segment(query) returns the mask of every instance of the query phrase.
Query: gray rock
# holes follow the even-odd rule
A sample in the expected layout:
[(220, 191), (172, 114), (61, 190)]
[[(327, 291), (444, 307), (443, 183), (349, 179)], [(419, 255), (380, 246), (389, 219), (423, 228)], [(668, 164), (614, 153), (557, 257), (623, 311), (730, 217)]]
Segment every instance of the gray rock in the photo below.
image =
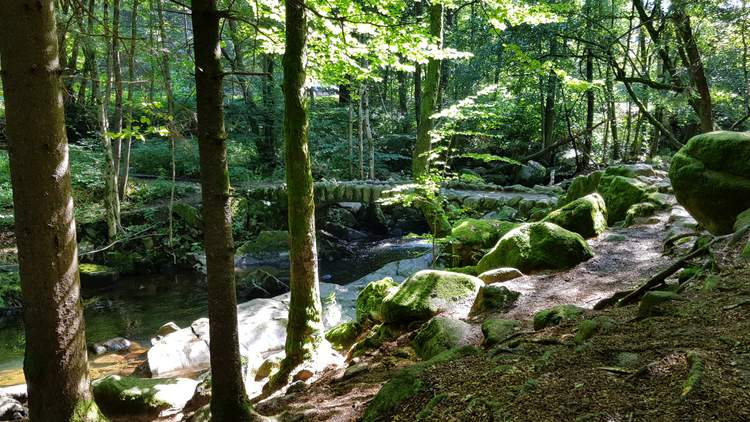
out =
[(472, 325), (460, 320), (439, 316), (433, 318), (421, 327), (417, 332), (412, 342), (412, 344), (418, 356), (424, 360), (428, 360), (437, 355), (446, 351), (477, 343), (479, 339), (479, 335)]
[(511, 280), (516, 278), (525, 277), (523, 273), (517, 269), (508, 267), (504, 267), (482, 272), (478, 277), (487, 284), (499, 283)]
[(28, 410), (17, 400), (8, 396), (0, 396), (0, 421), (19, 421), (28, 416)]
[(490, 312), (504, 312), (511, 308), (515, 301), (520, 297), (520, 293), (511, 290), (499, 283), (495, 283), (481, 287), (478, 293), (471, 310), (470, 315), (480, 314)]

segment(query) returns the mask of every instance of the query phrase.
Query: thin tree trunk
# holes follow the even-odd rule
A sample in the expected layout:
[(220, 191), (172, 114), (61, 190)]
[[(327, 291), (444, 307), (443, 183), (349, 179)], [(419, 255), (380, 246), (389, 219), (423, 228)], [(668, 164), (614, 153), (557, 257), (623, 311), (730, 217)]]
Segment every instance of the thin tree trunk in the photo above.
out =
[(131, 36), (128, 63), (128, 76), (129, 80), (127, 98), (127, 122), (128, 136), (125, 141), (124, 152), (119, 180), (120, 184), (119, 192), (120, 196), (123, 201), (127, 196), (127, 187), (129, 176), (130, 157), (132, 141), (133, 113), (134, 106), (135, 76), (135, 58), (137, 30), (137, 17), (139, 0), (133, 0), (131, 12)]
[(288, 191), (288, 212), (290, 255), (290, 288), (291, 292), (285, 349), (285, 357), (278, 372), (264, 390), (269, 391), (274, 390), (287, 383), (293, 371), (311, 357), (323, 340), (322, 310), (319, 290), (314, 211), (315, 210), (312, 173), (308, 145), (308, 117), (303, 91), (306, 75), (303, 60), (307, 34), (307, 21), (303, 0), (286, 0), (286, 30), (285, 51), (283, 60), (284, 74), (283, 88), (285, 101), (284, 128), (286, 151), (286, 172)]
[(265, 173), (270, 175), (275, 169), (277, 158), (277, 143), (275, 133), (274, 114), (275, 116), (275, 104), (273, 88), (274, 84), (273, 74), (274, 72), (274, 57), (270, 54), (264, 54), (265, 70), (270, 76), (264, 78), (262, 91), (263, 95), (263, 105), (264, 109), (263, 116), (263, 140), (258, 152), (261, 159), (264, 163), (264, 169)]
[(360, 89), (359, 101), (358, 124), (359, 155), (359, 179), (364, 181), (365, 177), (364, 150), (364, 95), (366, 87), (363, 82)]
[[(108, 113), (108, 107), (111, 101), (112, 87), (112, 58), (111, 49), (108, 49), (106, 57), (106, 69), (105, 96), (103, 102), (98, 100), (100, 105), (100, 122), (102, 139), (105, 158), (105, 219), (107, 224), (108, 234), (108, 240), (111, 242), (118, 234), (120, 223), (120, 210), (119, 197), (117, 191), (117, 166), (114, 159), (113, 144), (111, 136)], [(107, 0), (103, 1), (103, 21), (108, 23), (108, 11), (109, 5)]]
[(363, 117), (364, 135), (367, 141), (369, 156), (369, 179), (375, 179), (375, 152), (373, 134), (370, 118), (370, 107), (369, 100), (370, 96), (369, 87), (366, 83), (363, 87), (362, 99), (363, 107)]
[[(593, 132), (592, 130), (594, 122), (595, 93), (593, 88), (589, 88), (586, 92), (586, 100), (587, 104), (586, 113), (586, 134), (584, 138), (584, 146), (583, 150), (584, 154), (582, 165), (583, 169), (588, 168), (591, 158), (593, 143)], [(585, 55), (585, 72), (586, 80), (589, 84), (593, 84), (593, 71), (594, 59), (591, 44), (586, 44)], [(587, 22), (586, 27), (587, 37), (593, 36), (593, 19), (595, 19), (592, 12), (592, 0), (587, 0), (585, 4)]]
[(355, 176), (354, 153), (353, 128), (354, 123), (353, 118), (353, 105), (350, 99), (348, 103), (348, 128), (347, 128), (349, 160), (349, 178), (354, 180)]
[[(554, 143), (555, 109), (557, 86), (557, 76), (554, 71), (550, 71), (547, 80), (547, 89), (544, 108), (543, 120), (543, 141), (545, 150)], [(552, 35), (549, 48), (550, 56), (553, 57), (557, 54), (558, 44), (556, 37)], [(548, 163), (552, 161), (552, 151), (550, 150), (544, 157), (544, 161)]]
[[(112, 50), (112, 67), (114, 79), (115, 97), (113, 123), (111, 126), (112, 132), (119, 135), (122, 131), (123, 123), (123, 87), (120, 52), (120, 35), (119, 31), (120, 23), (120, 0), (113, 0)], [(121, 154), (122, 138), (118, 136), (114, 139), (113, 150), (113, 158), (115, 166), (115, 174), (119, 176), (119, 171)]]
[(750, 16), (748, 16), (747, 1), (743, 0), (742, 3), (742, 14), (740, 19), (741, 23), (741, 40), (743, 48), (742, 60), (743, 78), (744, 78), (745, 92), (744, 98), (745, 110), (746, 115), (750, 115), (750, 67), (748, 62), (750, 55), (749, 45), (747, 31), (748, 20), (750, 20)]
[(402, 133), (407, 133), (408, 131), (409, 125), (407, 117), (408, 110), (407, 109), (407, 89), (406, 82), (407, 80), (406, 73), (402, 71), (397, 72), (398, 86), (398, 94), (399, 114), (399, 118), (401, 122), (400, 128)]
[(192, 19), (194, 42), (195, 72), (202, 195), (202, 214), (204, 226), (204, 248), (206, 252), (210, 330), (210, 351), (212, 390), (210, 407), (213, 421), (249, 421), (254, 419), (246, 394), (243, 381), (237, 322), (237, 305), (234, 272), (234, 246), (232, 233), (231, 190), (228, 174), (226, 141), (227, 137), (224, 125), (222, 74), (220, 58), (215, 52), (219, 49), (220, 38), (219, 27), (219, 14), (216, 7), (216, 0), (192, 0)]
[(25, 345), (24, 373), (27, 385), (30, 419), (34, 421), (105, 421), (90, 394), (86, 344), (77, 259), (76, 232), (67, 141), (64, 123), (60, 69), (54, 67), (59, 58), (53, 0), (11, 1), (0, 7), (0, 56), (3, 66), (2, 77), (6, 115), (18, 258), (24, 307)]

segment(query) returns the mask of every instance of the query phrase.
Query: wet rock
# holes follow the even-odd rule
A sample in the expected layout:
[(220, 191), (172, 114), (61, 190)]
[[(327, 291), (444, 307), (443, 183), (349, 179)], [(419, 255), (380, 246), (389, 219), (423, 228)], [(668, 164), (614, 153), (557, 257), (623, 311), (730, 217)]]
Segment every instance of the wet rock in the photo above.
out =
[(412, 342), (412, 344), (418, 356), (424, 360), (428, 360), (446, 351), (469, 345), (471, 345), (477, 338), (474, 328), (468, 323), (455, 319), (439, 316), (431, 319), (418, 330)]
[(568, 230), (579, 234), (585, 238), (596, 237), (607, 229), (607, 209), (603, 198), (598, 193), (593, 193), (588, 195), (574, 200), (547, 215), (542, 221), (553, 223)]
[(133, 415), (144, 414), (157, 416), (167, 411), (172, 410), (182, 409), (195, 392), (198, 381), (183, 378), (169, 379), (149, 379), (111, 375), (92, 382), (92, 389), (94, 397), (98, 405), (103, 412), (117, 415), (124, 414)]
[(283, 293), (289, 290), (288, 283), (282, 281), (268, 271), (261, 269), (255, 269), (239, 276), (236, 284), (238, 301), (244, 301), (252, 298), (265, 297), (272, 297)]
[(750, 134), (738, 132), (712, 132), (695, 136), (675, 154), (671, 163), (669, 174), (677, 200), (689, 211), (692, 216), (714, 234), (724, 234), (731, 233), (737, 216), (750, 207)]
[(19, 401), (14, 398), (7, 396), (0, 396), (0, 421), (21, 421), (28, 416), (28, 411)]
[(504, 312), (511, 308), (515, 301), (520, 297), (520, 293), (511, 290), (499, 283), (495, 283), (481, 287), (470, 312), (471, 315), (480, 314), (490, 312)]
[(93, 344), (90, 348), (95, 354), (100, 355), (106, 353), (117, 353), (122, 352), (129, 351), (132, 345), (131, 341), (127, 339), (120, 337), (116, 337), (118, 338), (113, 338), (101, 343)]
[(405, 324), (411, 321), (426, 320), (440, 313), (444, 313), (459, 317), (466, 317), (479, 289), (484, 283), (478, 278), (468, 275), (444, 271), (424, 270), (415, 274), (408, 279), (394, 292), (384, 299), (381, 309), (384, 321)]
[(487, 284), (500, 283), (525, 276), (522, 272), (515, 268), (504, 267), (485, 271), (477, 276)]
[(477, 271), (481, 273), (492, 269), (504, 267), (512, 267), (524, 272), (551, 269), (562, 269), (572, 267), (592, 257), (593, 253), (587, 243), (579, 234), (571, 232), (552, 223), (539, 222), (522, 225), (503, 236), (493, 248), (477, 263)]

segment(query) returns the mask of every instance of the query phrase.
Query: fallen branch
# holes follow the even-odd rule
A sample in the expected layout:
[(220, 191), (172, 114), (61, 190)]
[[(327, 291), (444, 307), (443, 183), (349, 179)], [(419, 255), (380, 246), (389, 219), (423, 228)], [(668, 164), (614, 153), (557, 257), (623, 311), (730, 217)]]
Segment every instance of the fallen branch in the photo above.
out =
[(109, 249), (117, 244), (139, 239), (157, 236), (163, 236), (163, 234), (151, 234), (140, 236), (143, 233), (153, 228), (153, 226), (145, 229), (137, 233), (130, 237), (118, 239), (107, 245), (99, 249), (79, 253), (79, 257), (83, 256), (92, 255)]
[(685, 399), (696, 389), (700, 382), (703, 374), (705, 365), (699, 354), (694, 351), (692, 351), (687, 354), (687, 359), (689, 367), (688, 376), (687, 380), (683, 385), (681, 396), (681, 399)]
[(693, 237), (698, 237), (703, 233), (695, 231), (697, 232), (691, 232), (679, 234), (672, 237), (668, 239), (664, 242), (663, 250), (666, 252), (670, 251), (673, 249), (675, 242), (684, 238)]
[(655, 287), (664, 283), (667, 278), (675, 273), (686, 265), (688, 261), (708, 251), (711, 246), (720, 241), (733, 236), (733, 234), (716, 237), (705, 245), (677, 260), (668, 267), (661, 271), (632, 292), (618, 301), (616, 306), (625, 306), (636, 302), (648, 291)]

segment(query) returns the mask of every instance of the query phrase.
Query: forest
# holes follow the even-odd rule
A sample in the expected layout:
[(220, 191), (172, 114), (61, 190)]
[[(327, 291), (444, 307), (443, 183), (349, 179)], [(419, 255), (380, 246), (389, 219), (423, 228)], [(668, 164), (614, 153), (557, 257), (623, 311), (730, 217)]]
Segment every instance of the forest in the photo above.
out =
[(0, 421), (66, 422), (135, 421), (744, 421), (750, 419), (750, 26), (750, 4), (743, 0), (8, 0), (0, 6)]

